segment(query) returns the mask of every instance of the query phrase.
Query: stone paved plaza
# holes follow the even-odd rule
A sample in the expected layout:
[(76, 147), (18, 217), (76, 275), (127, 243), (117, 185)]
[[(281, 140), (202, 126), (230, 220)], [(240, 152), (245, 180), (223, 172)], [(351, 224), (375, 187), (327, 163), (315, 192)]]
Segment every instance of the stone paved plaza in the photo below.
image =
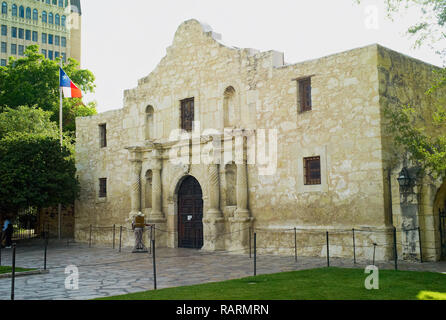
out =
[[(89, 248), (86, 244), (72, 244), (51, 242), (48, 249), (48, 262), (49, 274), (36, 275), (16, 278), (15, 293), (15, 299), (35, 300), (86, 299), (123, 294), (153, 289), (152, 257), (148, 254), (131, 254), (131, 248), (124, 248), (120, 254), (117, 249), (102, 247)], [(253, 260), (247, 255), (235, 255), (228, 253), (208, 253), (195, 250), (181, 249), (157, 249), (156, 253), (157, 281), (158, 289), (240, 278), (253, 275)], [(299, 257), (297, 264), (293, 257), (265, 255), (259, 255), (257, 261), (257, 274), (263, 274), (322, 267), (326, 266), (326, 258), (308, 258)], [(17, 267), (43, 268), (43, 242), (36, 240), (29, 244), (18, 245), (16, 263)], [(400, 270), (414, 270), (440, 272), (446, 272), (446, 262), (432, 263), (411, 263), (399, 261)], [(79, 290), (65, 290), (65, 268), (69, 265), (77, 265), (79, 272)], [(372, 263), (369, 261), (360, 261), (355, 266), (351, 260), (339, 259), (331, 259), (331, 266), (355, 267), (362, 268)], [(10, 299), (11, 279), (0, 279), (0, 299)], [(11, 249), (3, 249), (2, 254), (2, 265), (11, 265)], [(379, 268), (393, 269), (393, 264), (389, 262), (376, 263)]]

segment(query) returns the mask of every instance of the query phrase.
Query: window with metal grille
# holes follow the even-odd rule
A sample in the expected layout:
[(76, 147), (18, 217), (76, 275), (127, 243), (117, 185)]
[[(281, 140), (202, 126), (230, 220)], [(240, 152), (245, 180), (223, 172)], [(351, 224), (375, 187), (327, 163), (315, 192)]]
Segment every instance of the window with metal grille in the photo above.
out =
[(320, 156), (316, 157), (314, 157), (304, 158), (304, 184), (307, 185), (320, 185), (321, 183), (321, 173)]
[(103, 148), (107, 147), (107, 143), (106, 128), (106, 124), (101, 124), (99, 125), (100, 141), (100, 147)]
[(191, 132), (193, 128), (194, 114), (194, 98), (190, 98), (181, 101), (181, 129)]
[(107, 178), (100, 178), (99, 181), (99, 198), (103, 198), (107, 197)]
[(299, 85), (299, 93), (300, 107), (300, 111), (303, 112), (312, 110), (312, 106), (311, 85), (311, 78), (306, 78), (298, 81)]

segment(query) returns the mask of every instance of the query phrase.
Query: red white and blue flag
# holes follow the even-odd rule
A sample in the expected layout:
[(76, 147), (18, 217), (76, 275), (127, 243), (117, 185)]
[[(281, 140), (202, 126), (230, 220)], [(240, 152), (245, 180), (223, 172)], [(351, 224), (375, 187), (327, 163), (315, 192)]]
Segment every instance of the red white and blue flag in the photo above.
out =
[(62, 68), (60, 66), (60, 87), (62, 88), (63, 94), (65, 98), (82, 98), (82, 93), (80, 89), (74, 84), (66, 74)]

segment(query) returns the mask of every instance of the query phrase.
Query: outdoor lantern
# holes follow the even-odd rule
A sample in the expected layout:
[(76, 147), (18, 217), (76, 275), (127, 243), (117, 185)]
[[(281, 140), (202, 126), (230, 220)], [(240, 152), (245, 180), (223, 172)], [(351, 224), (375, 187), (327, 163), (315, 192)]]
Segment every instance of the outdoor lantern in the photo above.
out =
[(400, 173), (398, 178), (397, 179), (399, 184), (401, 188), (406, 189), (411, 186), (411, 178), (407, 169), (404, 167)]

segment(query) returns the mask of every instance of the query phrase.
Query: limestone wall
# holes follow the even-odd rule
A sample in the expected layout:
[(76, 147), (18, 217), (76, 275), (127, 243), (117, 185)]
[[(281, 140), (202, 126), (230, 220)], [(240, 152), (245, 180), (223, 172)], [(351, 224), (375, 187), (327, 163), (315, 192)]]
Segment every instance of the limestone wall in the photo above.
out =
[[(391, 179), (392, 215), (393, 223), (398, 230), (397, 237), (399, 255), (409, 259), (420, 259), (420, 241), (417, 227), (421, 227), (421, 237), (423, 260), (438, 260), (440, 256), (438, 217), (434, 204), (441, 182), (419, 173), (416, 165), (407, 161), (407, 156), (401, 148), (397, 148), (393, 139), (387, 128), (388, 119), (386, 119), (384, 112), (386, 108), (399, 108), (403, 106), (409, 106), (414, 107), (418, 115), (417, 125), (422, 127), (430, 134), (444, 132), (445, 129), (434, 126), (432, 120), (432, 114), (436, 107), (435, 102), (439, 95), (432, 96), (425, 94), (434, 81), (436, 67), (388, 49), (378, 46), (378, 61), (380, 102), (382, 109), (382, 138), (384, 167), (391, 172)], [(407, 167), (412, 177), (417, 179), (416, 183), (410, 190), (402, 192), (399, 186), (397, 179), (403, 166)], [(384, 197), (390, 202), (389, 188), (387, 188)]]
[[(195, 98), (195, 120), (200, 122), (201, 131), (208, 129), (223, 130), (225, 119), (223, 111), (229, 105), (236, 111), (231, 120), (234, 127), (262, 131), (277, 130), (278, 143), (277, 156), (277, 170), (271, 175), (260, 175), (258, 165), (248, 165), (248, 207), (254, 220), (253, 227), (269, 233), (267, 247), (277, 248), (281, 246), (274, 234), (295, 227), (312, 230), (367, 228), (386, 230), (389, 226), (389, 213), (386, 209), (380, 103), (378, 73), (378, 46), (374, 45), (292, 65), (285, 64), (282, 54), (274, 51), (260, 52), (250, 49), (229, 48), (217, 41), (220, 37), (193, 19), (180, 25), (166, 55), (152, 73), (138, 82), (138, 87), (125, 92), (124, 108), (90, 117), (77, 119), (77, 167), (81, 185), (81, 198), (76, 203), (76, 229), (78, 238), (83, 238), (80, 230), (91, 224), (104, 226), (123, 225), (130, 212), (131, 166), (127, 147), (138, 146), (142, 148), (147, 147), (146, 106), (152, 106), (154, 127), (149, 140), (162, 145), (162, 208), (167, 221), (165, 228), (170, 232), (159, 243), (176, 247), (176, 189), (180, 180), (187, 174), (193, 175), (202, 184), (205, 216), (209, 206), (209, 192), (205, 164), (193, 165), (189, 168), (173, 165), (168, 159), (170, 149), (169, 138), (171, 132), (180, 127), (180, 101), (191, 97)], [(220, 207), (224, 220), (222, 233), (231, 231), (229, 219), (234, 216), (234, 205), (226, 179), (225, 166), (219, 165)], [(304, 186), (303, 157), (321, 156), (322, 184), (315, 186)], [(298, 85), (294, 79), (312, 75), (312, 111), (300, 113), (298, 105)], [(141, 187), (141, 209), (145, 209), (145, 173), (153, 167), (152, 151), (142, 152)], [(98, 178), (108, 178), (107, 199), (98, 199)], [(107, 148), (100, 148), (98, 124), (107, 123)], [(377, 253), (377, 259), (390, 258), (391, 252), (381, 247)], [(338, 256), (351, 256), (348, 248), (333, 251)], [(301, 252), (308, 255), (320, 255), (320, 248)], [(224, 98), (229, 86), (234, 94), (229, 102)], [(225, 239), (225, 249), (231, 249), (231, 240)], [(339, 241), (350, 241), (352, 235), (345, 235), (345, 239), (340, 236)], [(391, 241), (388, 237), (380, 237), (380, 243)], [(302, 235), (300, 242), (307, 242), (312, 240)], [(363, 240), (371, 246), (373, 239)]]

